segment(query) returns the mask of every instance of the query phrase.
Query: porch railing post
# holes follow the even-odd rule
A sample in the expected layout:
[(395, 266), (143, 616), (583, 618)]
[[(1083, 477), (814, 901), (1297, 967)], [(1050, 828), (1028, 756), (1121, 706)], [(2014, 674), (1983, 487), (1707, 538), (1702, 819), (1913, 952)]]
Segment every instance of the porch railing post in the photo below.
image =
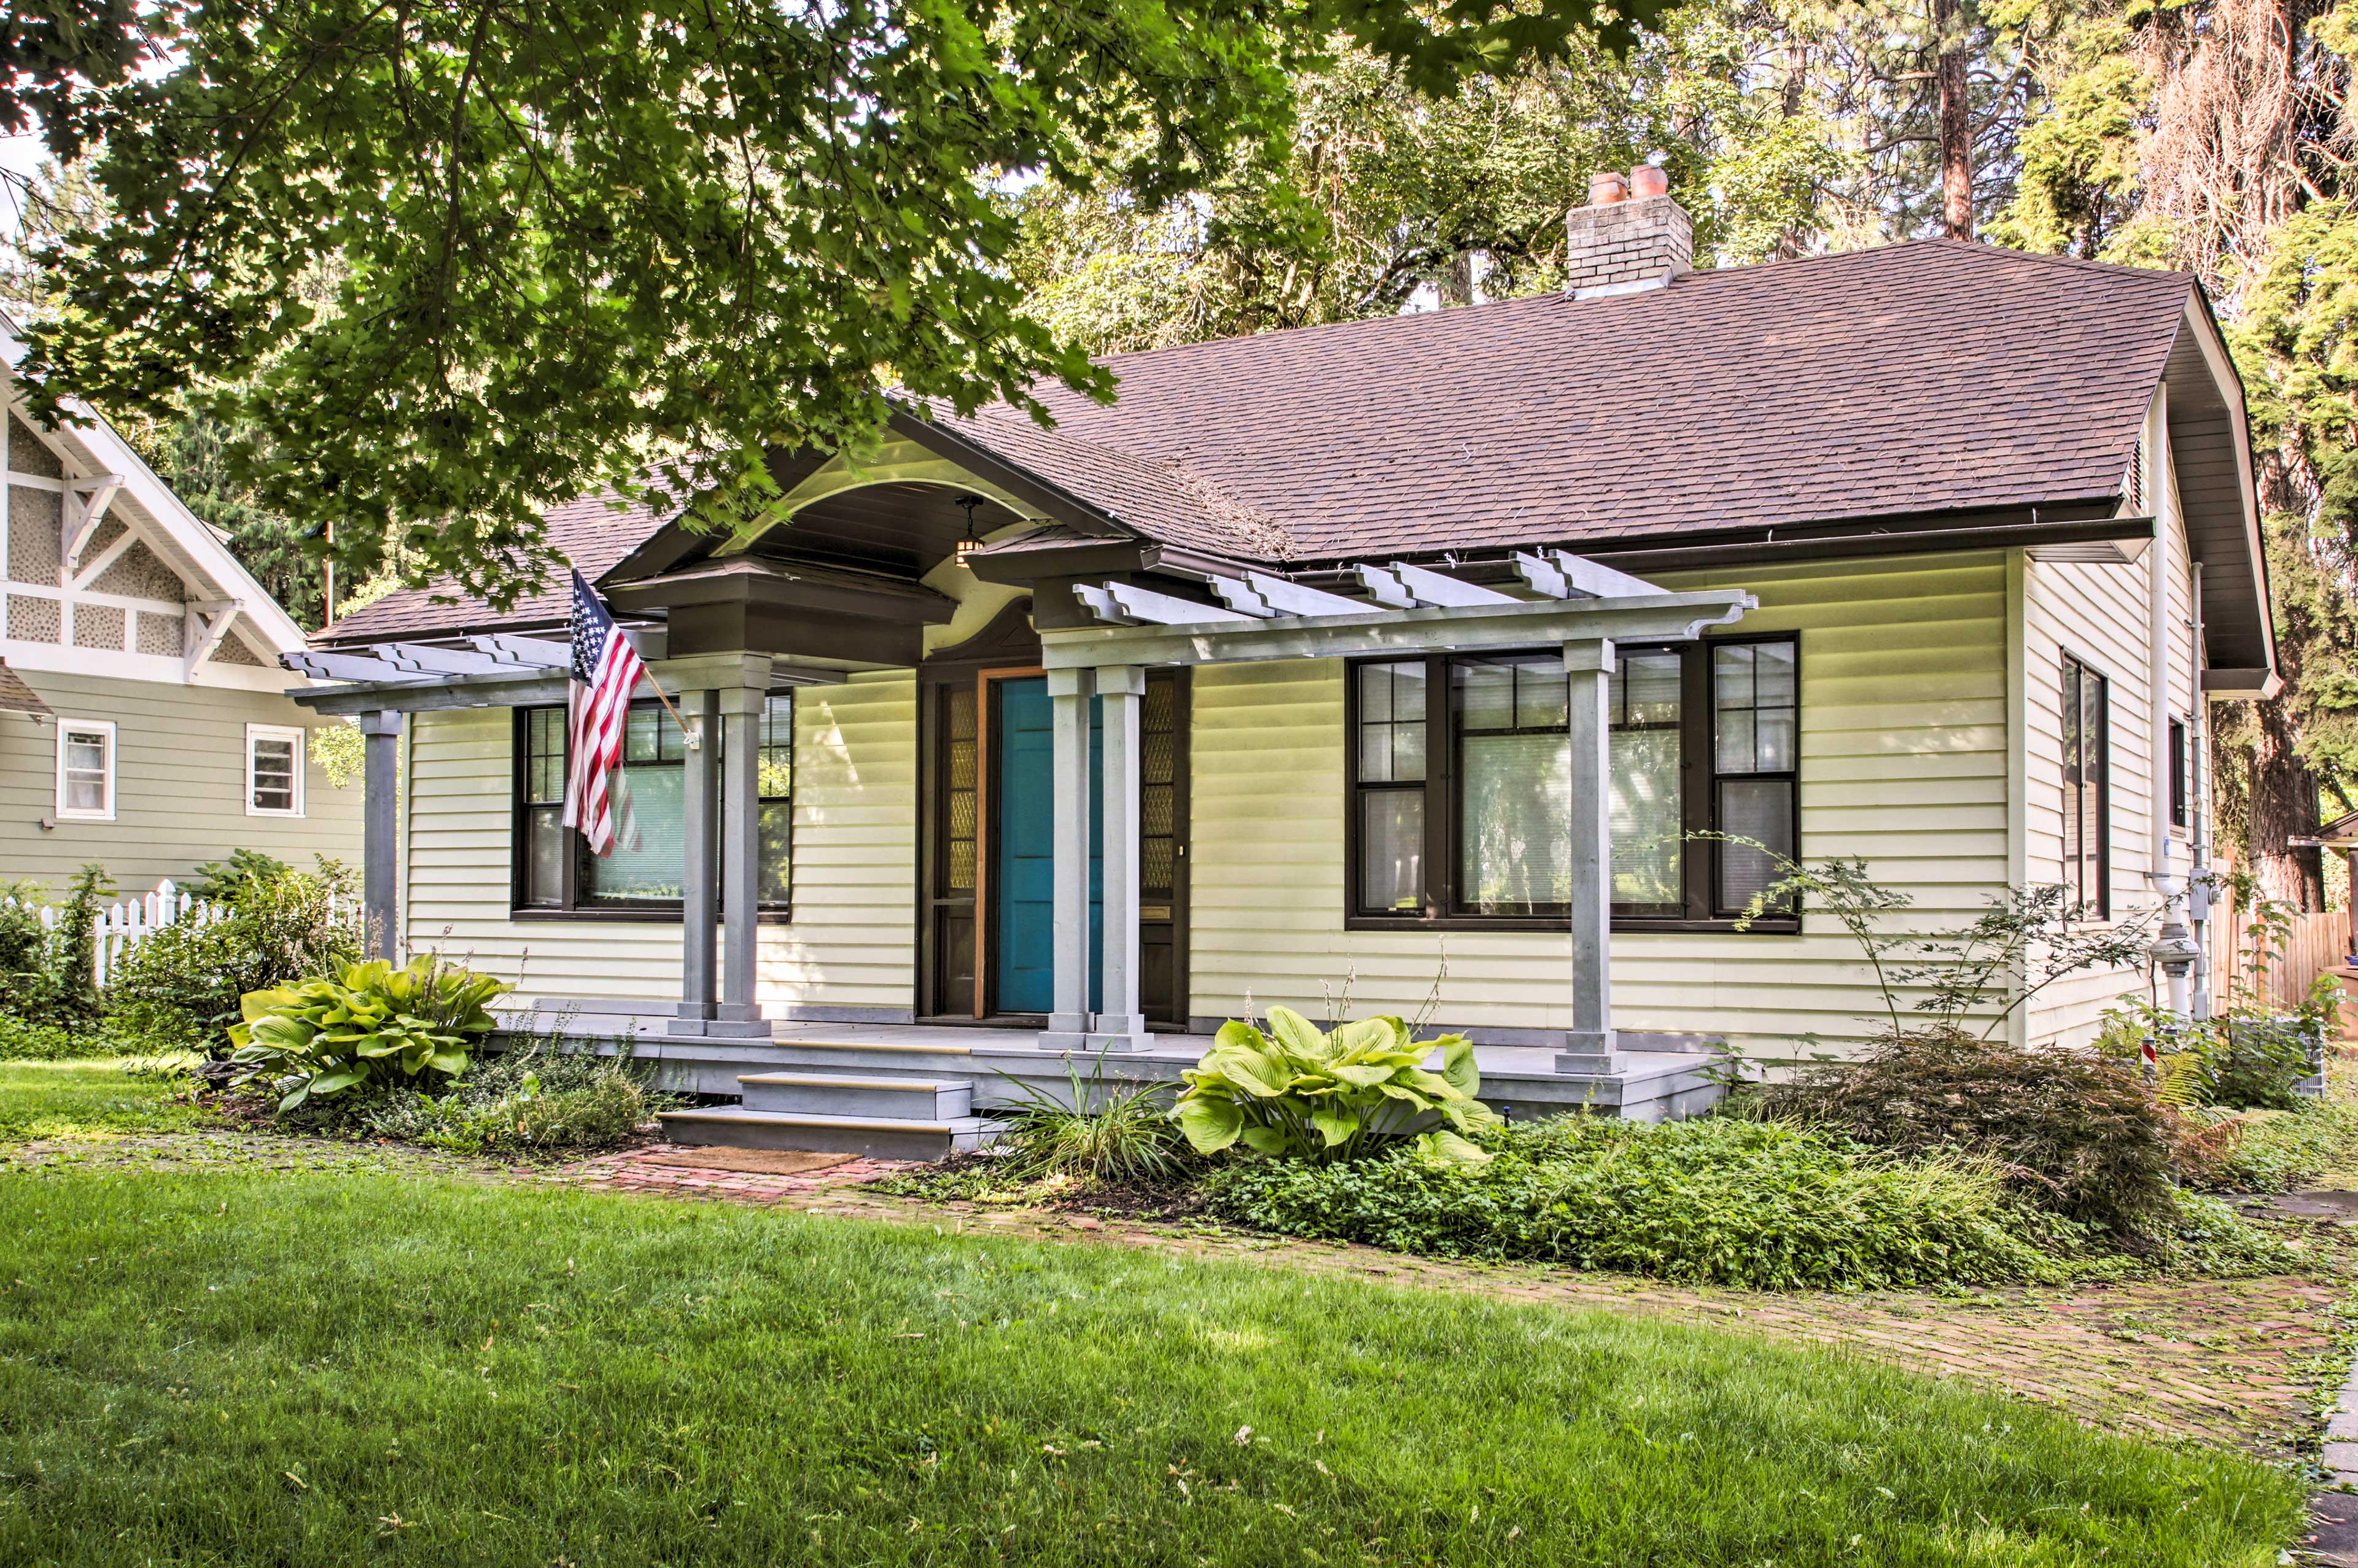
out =
[(1570, 822), (1568, 867), (1574, 1024), (1554, 1064), (1561, 1073), (1601, 1074), (1619, 1071), (1610, 1010), (1610, 912), (1612, 891), (1610, 822), (1610, 730), (1608, 702), (1616, 653), (1609, 638), (1565, 643), (1563, 652), (1570, 697), (1568, 719)]
[(678, 703), (698, 742), (687, 751), (684, 757), (682, 993), (673, 1033), (701, 1033), (704, 1022), (716, 1017), (718, 959), (717, 930), (720, 836), (718, 754), (720, 736), (719, 693), (715, 689), (681, 692)]
[(1140, 840), (1141, 711), (1146, 675), (1141, 666), (1098, 667), (1094, 685), (1101, 703), (1103, 730), (1101, 834), (1103, 951), (1102, 992), (1091, 1032), (1090, 1045), (1100, 1050), (1143, 1050), (1150, 1044), (1141, 1005)]
[(748, 687), (725, 688), (717, 693), (722, 721), (720, 776), (721, 897), (724, 926), (717, 1022), (738, 1026), (723, 1033), (769, 1033), (757, 997), (760, 871), (758, 780), (761, 719), (766, 706), (766, 689)]
[(365, 949), (371, 958), (397, 959), (398, 763), (403, 715), (395, 711), (363, 712), (359, 720), (363, 738), (362, 915)]
[(1052, 1010), (1047, 1029), (1038, 1038), (1042, 1048), (1071, 1050), (1086, 1045), (1090, 1021), (1088, 888), (1091, 788), (1089, 762), (1090, 707), (1094, 687), (1091, 670), (1055, 669), (1045, 675), (1052, 703), (1053, 828), (1052, 833)]

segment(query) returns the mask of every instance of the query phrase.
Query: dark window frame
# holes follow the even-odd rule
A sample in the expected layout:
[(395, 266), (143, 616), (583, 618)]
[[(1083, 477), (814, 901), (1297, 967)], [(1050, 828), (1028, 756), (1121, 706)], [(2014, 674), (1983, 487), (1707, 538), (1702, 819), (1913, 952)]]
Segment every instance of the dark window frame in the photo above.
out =
[[(1345, 834), (1344, 923), (1346, 930), (1563, 931), (1569, 923), (1566, 914), (1486, 914), (1463, 912), (1457, 905), (1460, 778), (1452, 662), (1462, 655), (1374, 655), (1345, 661)], [(1426, 721), (1423, 841), (1424, 900), (1418, 914), (1370, 913), (1363, 899), (1363, 796), (1370, 792), (1412, 786), (1361, 779), (1362, 697), (1358, 672), (1363, 666), (1420, 663), (1426, 665)], [(1682, 904), (1680, 914), (1639, 913), (1617, 907), (1610, 921), (1614, 932), (1736, 932), (1738, 915), (1718, 911), (1715, 897), (1720, 873), (1718, 844), (1705, 853), (1694, 836), (1712, 831), (1718, 792), (1711, 682), (1713, 651), (1723, 646), (1779, 643), (1792, 647), (1796, 687), (1795, 769), (1790, 773), (1723, 775), (1791, 779), (1790, 842), (1801, 846), (1800, 704), (1805, 650), (1799, 632), (1760, 632), (1669, 643), (1628, 644), (1626, 654), (1674, 650), (1681, 654), (1682, 819), (1688, 838), (1681, 872)], [(1800, 913), (1765, 914), (1745, 928), (1747, 935), (1796, 935), (1803, 928)], [(1480, 661), (1547, 653), (1547, 649), (1484, 651), (1461, 656)]]
[[(2112, 749), (2110, 743), (2110, 679), (2092, 663), (2066, 650), (2059, 650), (2059, 784), (2062, 818), (2077, 818), (2083, 837), (2088, 827), (2085, 796), (2075, 801), (2074, 791), (2091, 788), (2085, 781), (2093, 759), (2097, 889), (2092, 911), (2084, 884), (2085, 856), (2062, 860), (2067, 920), (2110, 921), (2114, 863), (2112, 852)], [(2091, 683), (2098, 701), (2092, 745), (2085, 707)], [(2082, 743), (2074, 758), (2071, 712), (2080, 713), (2079, 732)], [(2082, 781), (2074, 784), (2075, 762)]]
[[(585, 840), (574, 830), (565, 828), (568, 852), (561, 862), (559, 901), (555, 904), (528, 903), (529, 820), (535, 812), (561, 816), (565, 773), (566, 708), (563, 705), (534, 705), (512, 709), (511, 920), (604, 923), (673, 924), (682, 919), (679, 899), (584, 898), (584, 868), (590, 857)], [(553, 799), (534, 794), (532, 733), (535, 715), (549, 718), (560, 747), (554, 759), (555, 773)], [(791, 923), (792, 902), (763, 901), (757, 916), (765, 925)], [(786, 795), (762, 795), (756, 805), (784, 804), (791, 811), (794, 795), (791, 783)], [(660, 701), (645, 698), (632, 703), (633, 711), (663, 711)], [(787, 741), (789, 778), (795, 765), (791, 735)], [(790, 815), (787, 838), (789, 875), (791, 880), (792, 834)], [(768, 694), (795, 700), (792, 687)], [(550, 785), (546, 778), (538, 781), (545, 791)]]
[(2190, 780), (2191, 761), (2189, 727), (2184, 719), (2174, 717), (2168, 719), (2169, 771), (2169, 823), (2172, 827), (2186, 828), (2190, 827)]

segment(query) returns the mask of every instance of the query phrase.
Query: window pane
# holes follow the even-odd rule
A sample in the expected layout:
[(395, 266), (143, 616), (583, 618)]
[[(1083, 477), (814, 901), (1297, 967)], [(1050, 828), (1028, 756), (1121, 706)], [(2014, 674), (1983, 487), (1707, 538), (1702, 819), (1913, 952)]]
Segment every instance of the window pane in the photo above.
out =
[(1393, 735), (1395, 727), (1388, 723), (1366, 723), (1361, 726), (1361, 749), (1357, 776), (1362, 783), (1382, 783), (1396, 782), (1393, 768)]
[(1515, 669), (1509, 664), (1467, 662), (1455, 665), (1459, 693), (1459, 723), (1467, 730), (1513, 729), (1515, 721)]
[(1562, 733), (1492, 737), (1466, 737), (1463, 748), (1461, 838), (1461, 900), (1468, 905), (1508, 912), (1569, 903), (1569, 738)]
[(70, 809), (80, 811), (103, 811), (106, 806), (103, 776), (70, 773), (67, 781), (67, 805)]
[(1758, 769), (1762, 772), (1787, 772), (1795, 770), (1795, 714), (1791, 708), (1764, 708), (1754, 714), (1755, 747)]
[(1518, 665), (1515, 725), (1520, 729), (1563, 729), (1568, 723), (1568, 676), (1563, 671), (1560, 656)]
[(1388, 723), (1392, 718), (1392, 674), (1398, 666), (1380, 665), (1361, 665), (1358, 671), (1360, 688), (1360, 717), (1364, 723)]
[[(633, 850), (626, 840), (618, 844), (610, 856), (590, 860), (590, 892), (597, 898), (677, 900), (681, 895), (684, 878), (684, 770), (677, 766), (657, 765), (618, 770), (618, 777), (630, 795), (630, 817), (635, 824), (640, 846)], [(619, 819), (622, 809), (618, 800), (616, 809)]]
[(1720, 711), (1717, 715), (1716, 769), (1723, 773), (1748, 773), (1756, 771), (1757, 741), (1754, 713), (1747, 708)]
[(561, 802), (565, 791), (566, 712), (563, 708), (545, 708), (530, 711), (527, 723), (526, 800), (531, 803)]
[(67, 740), (67, 766), (69, 773), (94, 773), (103, 774), (105, 767), (106, 738), (103, 732), (92, 731), (69, 732)]
[(1718, 646), (1714, 651), (1714, 704), (1719, 709), (1747, 708), (1754, 705), (1753, 678), (1753, 646), (1748, 644)]
[(526, 905), (537, 907), (561, 907), (563, 866), (572, 834), (561, 825), (560, 809), (554, 806), (535, 807), (525, 814), (527, 838), (524, 897)]
[(1753, 702), (1758, 708), (1793, 707), (1796, 700), (1795, 666), (1795, 646), (1790, 643), (1770, 642), (1753, 645), (1755, 687)]
[(1624, 657), (1616, 671), (1617, 711), (1628, 724), (1677, 724), (1681, 701), (1681, 656), (1675, 653), (1650, 653)]
[[(1792, 784), (1783, 781), (1736, 779), (1721, 782), (1718, 817), (1721, 831), (1734, 838), (1751, 839), (1785, 858), (1792, 858)], [(1719, 909), (1725, 914), (1741, 914), (1755, 894), (1780, 880), (1783, 869), (1768, 855), (1742, 844), (1724, 843), (1720, 847)]]
[(259, 737), (253, 741), (254, 806), (259, 810), (293, 811), (295, 803), (294, 746), (289, 740)]
[(1369, 913), (1419, 913), (1422, 909), (1424, 818), (1424, 800), (1422, 791), (1411, 790), (1366, 791), (1361, 795), (1362, 824), (1362, 892)]
[(662, 736), (660, 725), (668, 723), (668, 718), (657, 708), (633, 708), (626, 719), (623, 757), (624, 762), (651, 762), (660, 759)]
[(1683, 899), (1681, 873), (1683, 833), (1679, 730), (1670, 728), (1652, 730), (1617, 730), (1610, 737), (1612, 774), (1610, 808), (1613, 903), (1638, 905), (1678, 905)]
[(1422, 781), (1426, 775), (1426, 754), (1427, 730), (1425, 722), (1421, 719), (1412, 722), (1397, 722), (1389, 726), (1391, 741), (1391, 779), (1402, 782)]
[(760, 849), (760, 900), (763, 903), (783, 905), (790, 902), (791, 888), (790, 858), (792, 811), (791, 803), (773, 802), (761, 805), (759, 822)]

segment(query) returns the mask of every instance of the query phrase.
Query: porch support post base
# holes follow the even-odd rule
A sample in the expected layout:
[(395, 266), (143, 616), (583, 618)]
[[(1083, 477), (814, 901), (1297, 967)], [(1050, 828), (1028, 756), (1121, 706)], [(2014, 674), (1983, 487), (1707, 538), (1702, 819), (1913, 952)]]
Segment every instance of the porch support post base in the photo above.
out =
[(1036, 1045), (1043, 1050), (1067, 1052), (1080, 1052), (1089, 1049), (1089, 1037), (1084, 1029), (1054, 1027), (1052, 1020), (1052, 1027), (1040, 1033), (1035, 1039)]
[(1091, 1031), (1086, 1037), (1086, 1048), (1093, 1052), (1118, 1053), (1141, 1052), (1150, 1048), (1151, 1041), (1143, 1017), (1134, 1017), (1124, 1022), (1101, 1014), (1098, 1016)]
[(1591, 1076), (1617, 1074), (1625, 1069), (1625, 1058), (1615, 1047), (1617, 1042), (1610, 1033), (1574, 1030), (1565, 1032), (1562, 1038), (1562, 1048), (1553, 1058), (1553, 1071), (1563, 1075)]

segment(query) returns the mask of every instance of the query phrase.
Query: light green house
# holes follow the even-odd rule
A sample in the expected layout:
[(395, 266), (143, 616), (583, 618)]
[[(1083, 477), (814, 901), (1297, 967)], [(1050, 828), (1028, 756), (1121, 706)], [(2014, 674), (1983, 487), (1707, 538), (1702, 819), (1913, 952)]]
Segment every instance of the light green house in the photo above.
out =
[[(1658, 1117), (1707, 1102), (1714, 1041), (1770, 1059), (1862, 1037), (1877, 993), (1848, 938), (1806, 909), (1735, 926), (1770, 867), (1719, 833), (1810, 858), (1858, 853), (1931, 923), (1967, 918), (2012, 883), (2064, 883), (2082, 921), (2136, 921), (2204, 853), (2201, 727), (2208, 701), (2272, 689), (2274, 652), (2241, 394), (2207, 306), (2190, 278), (1937, 242), (1713, 273), (1688, 269), (1685, 213), (1665, 196), (1575, 212), (1573, 293), (1116, 357), (1111, 406), (1050, 391), (1053, 430), (1003, 408), (966, 420), (906, 412), (874, 458), (782, 460), (791, 520), (724, 539), (591, 500), (550, 514), (551, 538), (606, 594), (708, 743), (691, 748), (648, 695), (632, 741), (638, 849), (598, 861), (562, 828), (564, 599), (494, 616), (479, 604), (399, 594), (345, 622), (297, 665), (346, 685), (303, 699), (378, 733), (381, 900), (402, 936), (506, 973), (541, 1020), (635, 1039), (744, 1108), (676, 1119), (674, 1136), (905, 1151), (970, 1138), (1000, 1073), (1062, 1075), (1063, 1051), (1106, 1051), (1126, 1074), (1175, 1074), (1220, 1020), (1286, 1003), (1316, 1017), (1391, 1011), (1476, 1034), (1488, 1098), (1521, 1114), (1585, 1102)], [(2080, 1041), (2143, 970), (2082, 974), (2014, 1023), (2025, 1042)], [(407, 730), (406, 816), (391, 814), (392, 736)]]
[[(293, 702), (287, 693), (313, 684), (279, 662), (305, 646), (303, 631), (101, 416), (74, 404), (81, 423), (36, 429), (5, 388), (6, 480), (0, 487), (0, 883), (32, 878), (54, 892), (84, 863), (103, 864), (122, 890), (139, 893), (245, 847), (308, 866), (318, 854), (356, 862), (362, 843), (359, 781), (334, 779), (309, 759), (309, 730), (331, 721)], [(0, 318), (0, 358), (12, 366), (20, 354), (12, 327)]]

